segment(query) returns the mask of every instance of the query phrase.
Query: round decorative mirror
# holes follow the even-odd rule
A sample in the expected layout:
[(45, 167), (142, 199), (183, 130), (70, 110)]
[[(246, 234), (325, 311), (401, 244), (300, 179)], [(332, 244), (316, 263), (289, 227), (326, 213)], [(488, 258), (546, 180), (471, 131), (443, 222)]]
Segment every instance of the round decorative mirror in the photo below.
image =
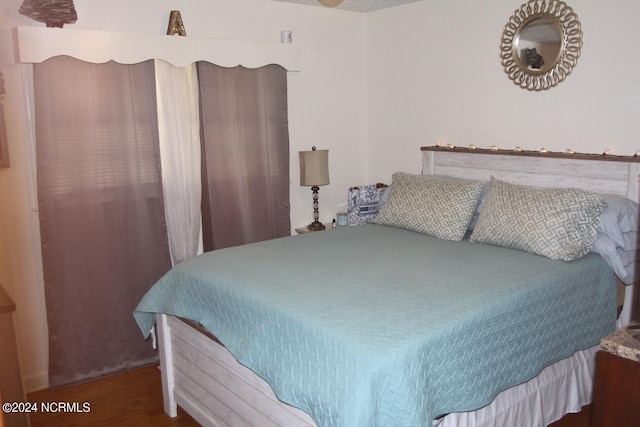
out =
[(562, 1), (556, 0), (529, 0), (513, 13), (503, 30), (500, 46), (500, 55), (505, 72), (515, 84), (525, 89), (538, 91), (548, 89), (563, 81), (577, 63), (582, 45), (582, 33), (580, 23), (572, 8)]

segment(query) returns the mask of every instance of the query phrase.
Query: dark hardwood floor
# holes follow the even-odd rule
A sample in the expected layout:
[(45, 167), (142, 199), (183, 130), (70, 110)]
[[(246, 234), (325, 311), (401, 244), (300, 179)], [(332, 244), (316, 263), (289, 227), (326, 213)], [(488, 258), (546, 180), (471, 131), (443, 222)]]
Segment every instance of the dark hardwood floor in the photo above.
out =
[[(60, 412), (52, 413), (45, 413), (41, 411), (31, 414), (31, 427), (43, 427), (90, 426), (94, 427), (129, 426), (152, 426), (156, 427), (175, 426), (199, 426), (192, 418), (179, 408), (177, 417), (171, 418), (164, 413), (161, 386), (160, 371), (156, 365), (125, 373), (54, 391), (44, 390), (28, 394), (28, 401), (33, 403), (50, 402), (77, 402), (80, 409), (86, 401), (90, 406), (89, 412), (69, 413)], [(555, 427), (589, 427), (591, 407), (587, 406), (579, 414), (571, 414), (551, 425)]]
[(583, 407), (580, 413), (573, 414), (569, 414), (564, 417), (560, 420), (552, 424), (551, 423), (551, 427), (590, 427), (591, 418), (592, 405), (587, 406)]

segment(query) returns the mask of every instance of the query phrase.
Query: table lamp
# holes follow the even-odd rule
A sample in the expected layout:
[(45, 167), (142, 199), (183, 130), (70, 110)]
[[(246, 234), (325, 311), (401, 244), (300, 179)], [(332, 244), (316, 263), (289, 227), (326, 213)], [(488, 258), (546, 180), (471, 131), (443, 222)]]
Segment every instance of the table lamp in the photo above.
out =
[(300, 186), (310, 186), (313, 194), (313, 222), (306, 227), (311, 231), (324, 230), (325, 226), (319, 221), (319, 209), (318, 196), (319, 186), (330, 184), (328, 165), (328, 150), (317, 150), (314, 145), (311, 151), (299, 151), (300, 167)]

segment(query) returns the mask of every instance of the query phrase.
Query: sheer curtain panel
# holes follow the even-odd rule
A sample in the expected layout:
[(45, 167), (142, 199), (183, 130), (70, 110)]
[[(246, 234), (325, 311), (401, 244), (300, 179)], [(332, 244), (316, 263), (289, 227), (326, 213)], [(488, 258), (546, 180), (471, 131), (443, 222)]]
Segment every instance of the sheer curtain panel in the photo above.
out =
[(162, 166), (162, 176), (165, 210), (172, 261), (174, 265), (195, 256), (199, 251), (201, 231), (201, 160), (198, 85), (197, 69), (195, 63), (183, 68), (177, 67), (160, 60), (155, 60), (156, 89), (158, 104), (158, 117), (159, 137)]
[(59, 387), (155, 362), (156, 355), (149, 342), (142, 339), (131, 313), (142, 296), (171, 266), (164, 215), (159, 156), (154, 67), (153, 60), (130, 66), (115, 63), (91, 64), (67, 57), (56, 57), (34, 66), (37, 179), (47, 314), (49, 328), (50, 386)]
[(198, 67), (201, 106), (203, 145), (203, 237), (205, 251), (270, 239), (290, 235), (289, 194), (289, 144), (287, 106), (287, 85), (286, 70), (277, 64), (250, 70), (243, 67), (226, 68), (200, 61)]

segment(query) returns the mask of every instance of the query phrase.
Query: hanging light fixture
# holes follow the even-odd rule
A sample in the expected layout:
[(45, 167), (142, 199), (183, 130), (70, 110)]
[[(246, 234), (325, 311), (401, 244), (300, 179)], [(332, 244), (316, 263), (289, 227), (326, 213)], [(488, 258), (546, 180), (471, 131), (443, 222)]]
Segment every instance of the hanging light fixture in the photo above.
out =
[(344, 1), (342, 0), (318, 0), (321, 5), (328, 7), (335, 7), (339, 5)]
[(46, 27), (57, 27), (62, 28), (64, 24), (71, 24), (77, 22), (77, 13), (74, 5), (73, 0), (24, 0), (18, 12), (37, 21), (46, 23)]

